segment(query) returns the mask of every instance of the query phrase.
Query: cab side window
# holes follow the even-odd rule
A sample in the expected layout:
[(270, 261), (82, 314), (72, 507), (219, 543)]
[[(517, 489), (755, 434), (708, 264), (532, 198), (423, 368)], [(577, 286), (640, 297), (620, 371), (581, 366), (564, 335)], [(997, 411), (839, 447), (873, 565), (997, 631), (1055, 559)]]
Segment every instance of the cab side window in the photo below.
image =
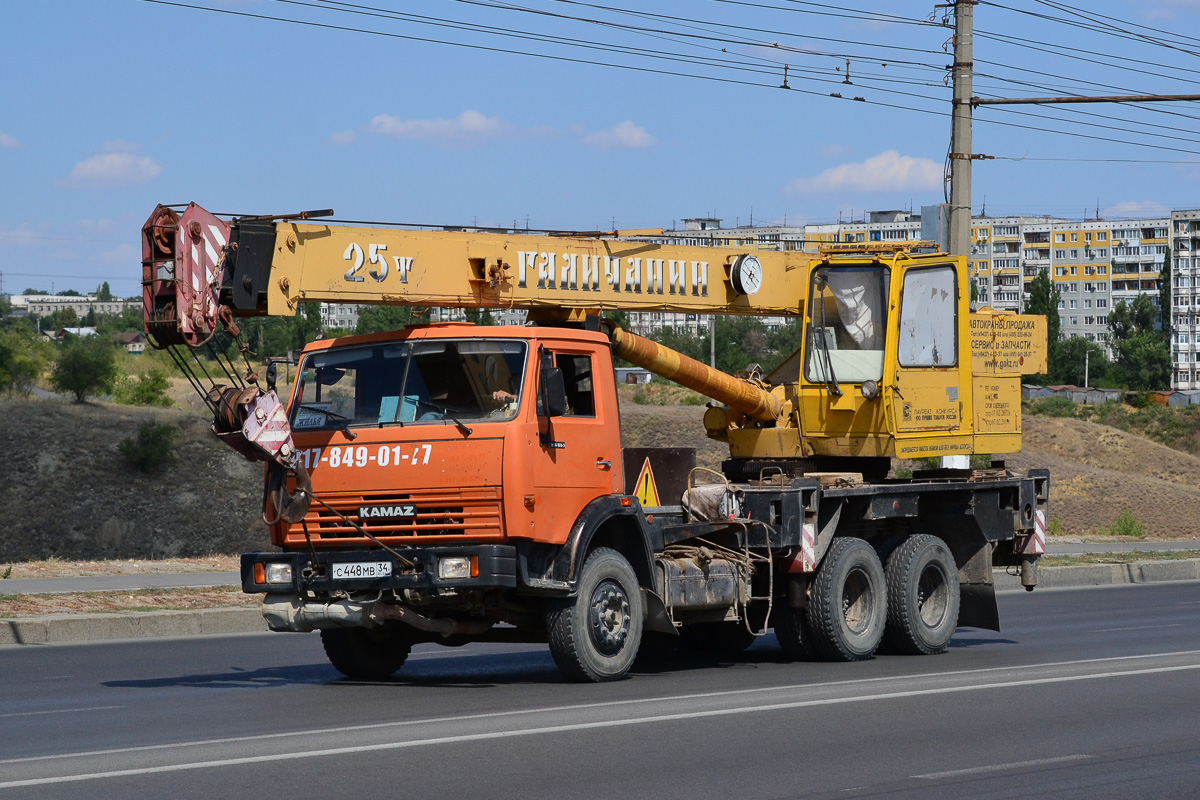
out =
[(899, 362), (902, 367), (948, 367), (957, 364), (957, 292), (955, 269), (949, 265), (910, 270), (905, 274), (899, 326)]
[(555, 364), (562, 370), (567, 401), (567, 416), (581, 416), (594, 417), (596, 413), (591, 365), (591, 358), (587, 356), (564, 354), (556, 354)]

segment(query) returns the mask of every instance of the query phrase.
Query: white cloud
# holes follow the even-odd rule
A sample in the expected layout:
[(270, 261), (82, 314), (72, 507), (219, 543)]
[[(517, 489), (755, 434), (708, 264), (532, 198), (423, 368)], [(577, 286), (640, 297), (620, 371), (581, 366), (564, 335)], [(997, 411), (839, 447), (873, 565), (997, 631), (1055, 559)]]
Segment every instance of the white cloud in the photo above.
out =
[(365, 130), (369, 132), (407, 140), (427, 141), (436, 145), (469, 144), (510, 134), (509, 127), (498, 117), (489, 117), (475, 110), (466, 110), (453, 119), (416, 119), (406, 120), (387, 114), (381, 114), (372, 119)]
[(112, 140), (101, 145), (97, 150), (103, 154), (116, 153), (132, 154), (140, 152), (144, 147), (140, 144), (123, 140)]
[(601, 149), (634, 149), (650, 147), (658, 143), (644, 128), (628, 120), (603, 130), (591, 132), (582, 123), (574, 123), (563, 128), (541, 125), (522, 128), (511, 125), (498, 116), (489, 116), (475, 110), (466, 110), (453, 118), (406, 119), (386, 113), (377, 115), (366, 125), (358, 129), (335, 131), (326, 138), (328, 143), (338, 145), (351, 144), (364, 135), (376, 135), (412, 141), (422, 141), (441, 147), (468, 147), (499, 139), (522, 140), (568, 136), (578, 139), (586, 146)]
[(22, 146), (20, 141), (15, 137), (0, 130), (0, 147), (7, 148), (16, 148)]
[(97, 259), (103, 263), (120, 264), (126, 265), (134, 263), (141, 257), (140, 249), (131, 244), (121, 244), (114, 248), (101, 252)]
[(1106, 219), (1125, 218), (1164, 218), (1170, 216), (1170, 210), (1157, 201), (1123, 201), (1101, 210), (1101, 217)]
[(30, 246), (42, 243), (42, 234), (30, 228), (26, 222), (20, 228), (7, 230), (0, 230), (0, 244), (16, 246)]
[(600, 149), (635, 149), (651, 147), (657, 142), (645, 129), (635, 124), (631, 120), (626, 120), (608, 129), (585, 135), (582, 140), (588, 146)]
[(1200, 13), (1200, 0), (1153, 0), (1149, 2), (1139, 2), (1136, 9), (1150, 20), (1172, 20)]
[(65, 182), (69, 185), (80, 187), (92, 187), (134, 183), (145, 183), (157, 177), (162, 171), (162, 166), (152, 158), (147, 156), (140, 156), (127, 152), (107, 152), (84, 160), (76, 164), (67, 177)]
[(871, 157), (860, 163), (846, 163), (826, 170), (814, 177), (796, 179), (785, 188), (788, 192), (819, 193), (842, 191), (894, 191), (931, 190), (941, 187), (943, 180), (943, 167), (932, 160), (901, 155), (896, 151), (890, 150)]

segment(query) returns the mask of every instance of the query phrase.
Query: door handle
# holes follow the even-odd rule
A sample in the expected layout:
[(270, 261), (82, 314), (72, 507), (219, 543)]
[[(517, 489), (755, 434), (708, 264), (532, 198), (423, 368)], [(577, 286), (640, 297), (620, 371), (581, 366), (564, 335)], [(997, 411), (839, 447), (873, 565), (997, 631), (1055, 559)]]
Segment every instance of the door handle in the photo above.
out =
[(611, 461), (607, 460), (597, 459), (596, 464), (597, 468), (602, 469), (610, 469), (612, 465), (611, 466)]

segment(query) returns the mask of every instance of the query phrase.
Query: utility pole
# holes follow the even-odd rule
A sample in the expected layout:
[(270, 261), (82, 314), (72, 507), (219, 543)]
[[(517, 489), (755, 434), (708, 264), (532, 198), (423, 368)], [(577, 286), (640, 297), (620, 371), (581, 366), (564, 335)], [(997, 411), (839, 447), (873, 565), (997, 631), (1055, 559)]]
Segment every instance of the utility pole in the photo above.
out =
[(973, 8), (978, 0), (954, 0), (955, 29), (953, 43), (953, 90), (952, 127), (949, 159), (950, 163), (949, 229), (948, 246), (951, 255), (966, 256), (970, 253), (971, 208), (972, 111), (973, 73)]
[(710, 337), (710, 366), (714, 369), (716, 368), (715, 361), (715, 345), (716, 323), (716, 315), (710, 315), (710, 325), (709, 329)]

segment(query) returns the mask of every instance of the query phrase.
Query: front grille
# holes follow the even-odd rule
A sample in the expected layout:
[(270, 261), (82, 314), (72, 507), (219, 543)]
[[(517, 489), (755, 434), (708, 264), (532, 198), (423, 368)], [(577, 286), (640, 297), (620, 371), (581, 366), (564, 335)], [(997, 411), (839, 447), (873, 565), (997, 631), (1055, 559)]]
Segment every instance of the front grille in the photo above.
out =
[[(365, 540), (361, 533), (343, 517), (347, 518), (382, 540), (397, 540), (428, 539), (436, 537), (469, 537), (473, 539), (494, 539), (503, 537), (501, 495), (499, 488), (445, 489), (421, 490), (401, 493), (319, 496), (328, 506), (314, 502), (304, 520), (311, 538), (323, 540)], [(413, 505), (414, 516), (359, 517), (362, 506), (394, 508)], [(303, 525), (297, 524), (289, 527), (286, 536), (288, 543), (304, 543)]]

